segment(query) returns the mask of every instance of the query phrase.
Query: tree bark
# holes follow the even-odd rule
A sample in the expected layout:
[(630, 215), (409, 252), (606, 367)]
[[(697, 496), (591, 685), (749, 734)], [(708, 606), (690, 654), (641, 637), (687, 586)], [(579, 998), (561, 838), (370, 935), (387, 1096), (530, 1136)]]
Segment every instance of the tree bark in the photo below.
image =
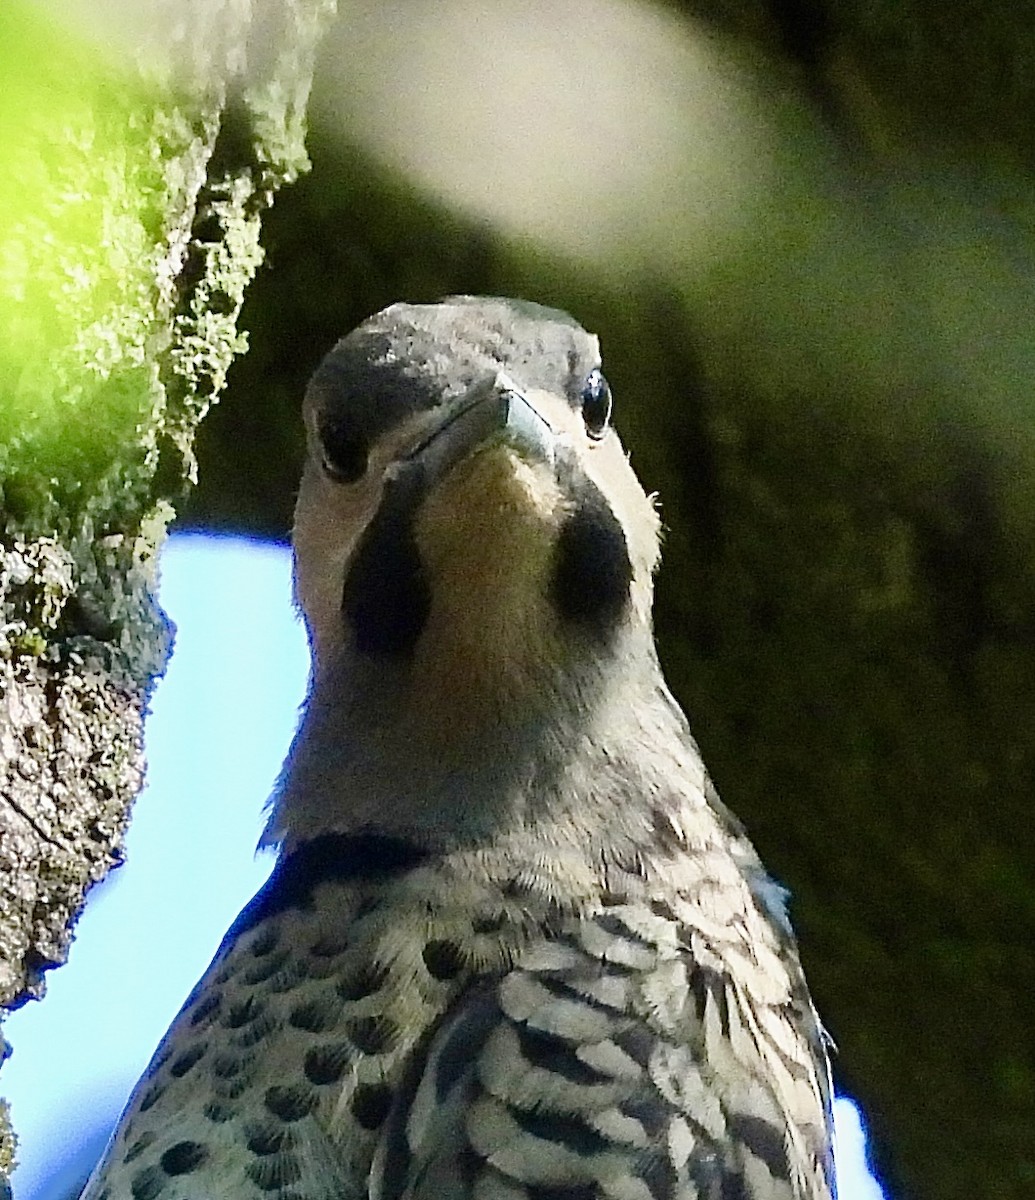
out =
[[(198, 424), (223, 387), (227, 368), (246, 343), (237, 326), (243, 295), (261, 259), (260, 220), (278, 188), (307, 167), (303, 122), (318, 38), (334, 0), (177, 0), (146, 10), (155, 49), (134, 45), (140, 66), (117, 68), (74, 31), (47, 22), (36, 7), (8, 5), (0, 15), (11, 126), (3, 127), (7, 187), (0, 236), (0, 475), (3, 499), (0, 538), (0, 1003), (10, 1007), (42, 994), (44, 971), (64, 961), (85, 892), (118, 862), (129, 810), (143, 780), (142, 726), (149, 696), (166, 663), (173, 632), (154, 599), (156, 558), (175, 507), (196, 475), (193, 441)], [(8, 1128), (0, 1132), (0, 1175), (11, 1168), (14, 1141)]]

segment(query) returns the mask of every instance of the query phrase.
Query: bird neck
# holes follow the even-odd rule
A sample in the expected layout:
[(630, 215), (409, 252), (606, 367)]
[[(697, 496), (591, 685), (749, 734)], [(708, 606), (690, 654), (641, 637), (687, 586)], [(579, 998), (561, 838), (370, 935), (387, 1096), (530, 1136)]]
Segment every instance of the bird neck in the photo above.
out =
[(667, 695), (650, 643), (617, 647), (607, 663), (589, 654), (561, 666), (542, 665), (533, 687), (518, 695), (497, 693), (468, 696), (459, 721), (455, 706), (415, 690), (411, 667), (404, 663), (364, 662), (343, 655), (314, 679), (304, 716), (280, 779), (267, 839), (290, 846), (325, 833), (370, 832), (404, 838), (434, 850), (482, 843), (530, 831), (554, 845), (573, 836), (586, 846), (644, 841), (654, 818), (649, 810), (661, 793), (699, 794), (699, 758), (677, 708), (658, 699)]

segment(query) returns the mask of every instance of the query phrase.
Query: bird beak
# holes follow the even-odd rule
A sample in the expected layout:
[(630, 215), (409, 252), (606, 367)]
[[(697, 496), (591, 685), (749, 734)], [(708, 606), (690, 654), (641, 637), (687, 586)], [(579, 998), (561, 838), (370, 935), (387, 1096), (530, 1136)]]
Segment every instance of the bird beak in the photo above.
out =
[(554, 465), (557, 439), (555, 431), (505, 373), (500, 372), (492, 379), (476, 385), (463, 398), (440, 425), (413, 450), (389, 468), (389, 478), (408, 477), (409, 482), (424, 493), (480, 445), (492, 440), (511, 446), (523, 456), (551, 467)]

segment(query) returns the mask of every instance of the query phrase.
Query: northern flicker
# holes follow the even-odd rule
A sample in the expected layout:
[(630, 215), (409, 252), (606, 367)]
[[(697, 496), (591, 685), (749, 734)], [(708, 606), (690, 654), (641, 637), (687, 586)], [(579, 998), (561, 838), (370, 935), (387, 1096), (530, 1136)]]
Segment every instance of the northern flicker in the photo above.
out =
[(611, 399), (595, 339), (564, 313), (527, 302), (459, 296), (431, 305), (396, 304), (369, 319), (335, 346), (313, 378), (304, 404), (308, 454), (295, 517), (295, 590), (308, 630), (313, 666), (303, 718), (278, 783), (265, 840), (279, 852), (272, 878), (238, 917), (138, 1085), (83, 1200), (829, 1200), (834, 1194), (829, 1073), (824, 1036), (806, 988), (780, 888), (769, 879), (740, 825), (720, 801), (655, 656), (651, 612), (660, 523), (611, 426)]

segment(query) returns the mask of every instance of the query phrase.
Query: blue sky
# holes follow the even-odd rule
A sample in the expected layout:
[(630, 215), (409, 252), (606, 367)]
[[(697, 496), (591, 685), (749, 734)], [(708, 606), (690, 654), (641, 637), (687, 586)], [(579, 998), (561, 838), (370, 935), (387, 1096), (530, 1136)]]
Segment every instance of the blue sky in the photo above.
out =
[[(183, 535), (172, 538), (163, 556), (161, 600), (178, 627), (176, 648), (167, 676), (157, 690), (147, 728), (149, 775), (127, 838), (127, 863), (92, 892), (66, 967), (49, 974), (46, 1003), (27, 1005), (7, 1019), (4, 1030), (15, 1051), (0, 1076), (0, 1092), (10, 1100), (21, 1141), (14, 1200), (63, 1200), (97, 1158), (125, 1100), (173, 1016), (214, 953), (228, 924), (269, 874), (272, 858), (253, 852), (263, 823), (263, 808), (287, 748), (305, 687), (307, 662), (304, 633), (291, 608), (289, 555), (285, 549), (245, 540)], [(840, 1099), (837, 1110), (840, 1200), (882, 1200), (882, 1192), (865, 1167), (863, 1133), (855, 1106)]]

